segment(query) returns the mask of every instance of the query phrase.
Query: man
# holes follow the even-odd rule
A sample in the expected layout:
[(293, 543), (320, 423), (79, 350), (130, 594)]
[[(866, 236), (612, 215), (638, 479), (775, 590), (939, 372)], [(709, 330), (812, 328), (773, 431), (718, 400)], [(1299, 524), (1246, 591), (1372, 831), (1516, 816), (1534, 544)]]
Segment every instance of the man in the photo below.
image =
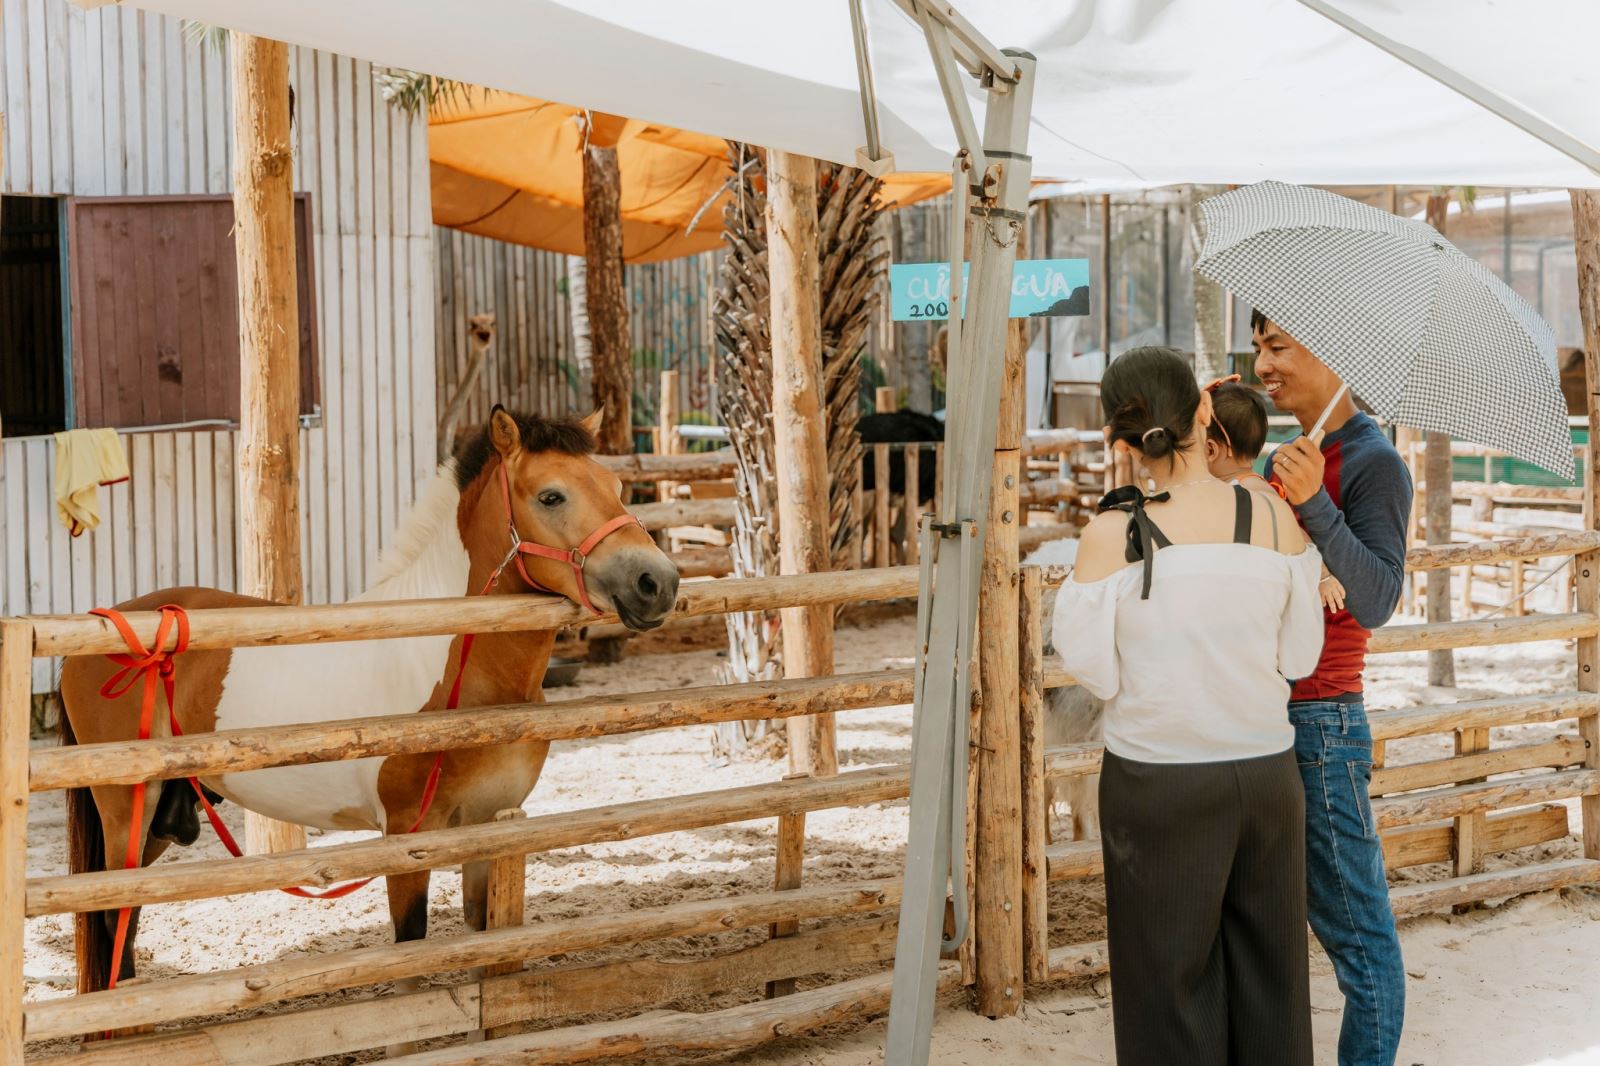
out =
[(1277, 409), (1294, 415), (1308, 434), (1336, 398), (1319, 442), (1303, 435), (1277, 449), (1269, 461), (1268, 475), (1277, 479), (1330, 572), (1346, 589), (1343, 610), (1325, 612), (1325, 646), (1316, 672), (1294, 684), (1289, 707), (1306, 794), (1307, 828), (1307, 883), (1310, 925), (1332, 961), (1346, 1001), (1339, 1044), (1339, 1066), (1393, 1066), (1404, 1018), (1405, 975), (1386, 882), (1382, 851), (1368, 795), (1372, 762), (1372, 741), (1363, 703), (1362, 680), (1370, 632), (1391, 618), (1402, 588), (1407, 526), (1413, 491), (1407, 467), (1375, 421), (1357, 409), (1336, 374), (1259, 310), (1251, 321), (1256, 372)]

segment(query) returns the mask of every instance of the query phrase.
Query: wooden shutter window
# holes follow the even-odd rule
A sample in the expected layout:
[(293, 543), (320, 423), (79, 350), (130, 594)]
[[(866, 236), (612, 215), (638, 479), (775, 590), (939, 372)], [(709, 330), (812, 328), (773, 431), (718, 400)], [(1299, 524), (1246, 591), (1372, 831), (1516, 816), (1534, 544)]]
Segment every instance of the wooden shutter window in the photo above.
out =
[[(67, 200), (74, 414), (76, 426), (131, 428), (206, 420), (238, 421), (240, 397), (237, 283), (232, 200), (229, 196), (76, 197)], [(319, 402), (309, 200), (304, 192), (295, 196), (297, 295), (300, 343), (301, 413), (315, 413)]]

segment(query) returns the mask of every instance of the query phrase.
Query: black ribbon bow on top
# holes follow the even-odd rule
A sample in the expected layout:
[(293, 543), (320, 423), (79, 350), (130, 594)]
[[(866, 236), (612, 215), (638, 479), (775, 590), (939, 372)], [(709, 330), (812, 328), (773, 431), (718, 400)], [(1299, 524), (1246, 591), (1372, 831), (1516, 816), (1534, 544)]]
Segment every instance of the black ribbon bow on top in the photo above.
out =
[[(1097, 507), (1100, 514), (1115, 509), (1129, 514), (1130, 518), (1127, 528), (1125, 560), (1130, 563), (1143, 561), (1141, 600), (1149, 598), (1153, 574), (1153, 560), (1155, 549), (1170, 546), (1171, 542), (1149, 518), (1144, 509), (1148, 502), (1167, 502), (1171, 493), (1165, 492), (1147, 496), (1139, 487), (1130, 485), (1114, 490), (1103, 497)], [(1155, 546), (1146, 551), (1146, 544)]]

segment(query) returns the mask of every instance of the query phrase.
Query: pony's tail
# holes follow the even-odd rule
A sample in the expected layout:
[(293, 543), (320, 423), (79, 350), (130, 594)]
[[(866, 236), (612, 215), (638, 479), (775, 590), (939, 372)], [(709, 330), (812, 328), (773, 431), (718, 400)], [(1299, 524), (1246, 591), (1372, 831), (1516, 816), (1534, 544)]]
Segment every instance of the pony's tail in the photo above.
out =
[[(66, 814), (69, 871), (74, 874), (105, 870), (104, 836), (99, 814), (90, 788), (67, 789)], [(77, 971), (77, 990), (79, 994), (104, 990), (109, 986), (112, 961), (113, 939), (101, 912), (79, 912), (74, 914), (74, 925)], [(60, 718), (60, 743), (64, 746), (75, 745), (77, 741), (68, 715), (63, 713)]]

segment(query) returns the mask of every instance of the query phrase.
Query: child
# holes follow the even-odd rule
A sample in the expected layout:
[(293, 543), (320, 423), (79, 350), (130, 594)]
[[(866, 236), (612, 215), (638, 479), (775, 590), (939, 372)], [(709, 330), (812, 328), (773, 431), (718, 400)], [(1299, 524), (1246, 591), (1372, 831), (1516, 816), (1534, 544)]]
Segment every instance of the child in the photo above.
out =
[[(1239, 374), (1214, 381), (1206, 390), (1211, 394), (1214, 418), (1208, 429), (1205, 447), (1207, 465), (1211, 474), (1218, 479), (1238, 484), (1250, 490), (1275, 492), (1273, 486), (1255, 470), (1254, 465), (1265, 446), (1268, 424), (1266, 405), (1257, 392), (1241, 384)], [(1336, 613), (1344, 609), (1344, 588), (1325, 568), (1319, 590), (1323, 604), (1330, 611)]]

